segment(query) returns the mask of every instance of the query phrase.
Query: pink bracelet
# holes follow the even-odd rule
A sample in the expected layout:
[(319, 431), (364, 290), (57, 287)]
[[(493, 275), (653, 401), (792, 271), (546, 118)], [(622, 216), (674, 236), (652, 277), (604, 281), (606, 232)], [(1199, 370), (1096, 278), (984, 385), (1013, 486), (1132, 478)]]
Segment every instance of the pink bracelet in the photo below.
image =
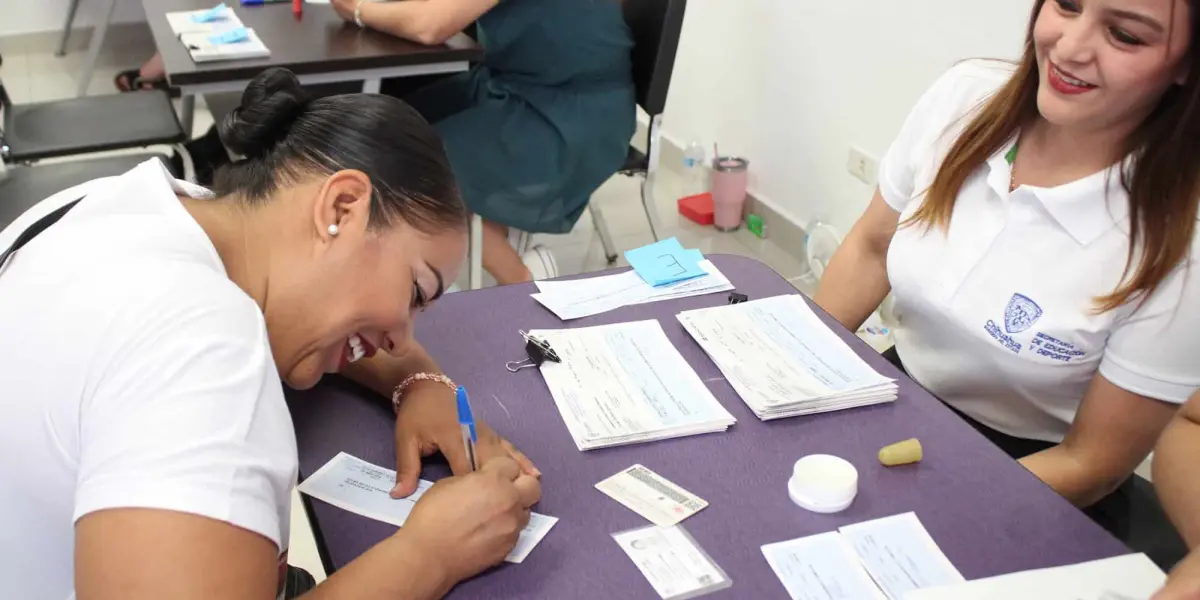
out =
[(392, 396), (392, 403), (394, 412), (398, 414), (400, 402), (405, 391), (414, 383), (418, 381), (428, 381), (442, 383), (452, 391), (457, 391), (457, 386), (450, 378), (443, 374), (437, 373), (420, 372), (410, 375), (394, 388)]

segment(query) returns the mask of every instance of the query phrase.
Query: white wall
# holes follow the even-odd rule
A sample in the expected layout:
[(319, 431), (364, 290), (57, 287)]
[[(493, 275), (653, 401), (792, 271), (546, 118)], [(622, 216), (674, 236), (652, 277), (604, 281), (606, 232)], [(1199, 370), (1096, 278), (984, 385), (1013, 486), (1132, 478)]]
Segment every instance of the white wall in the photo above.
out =
[[(0, 36), (47, 32), (58, 32), (62, 30), (69, 4), (69, 0), (0, 0)], [(113, 22), (132, 22), (144, 20), (140, 0), (118, 0), (114, 16)], [(80, 5), (75, 22), (76, 27), (87, 26), (95, 23), (106, 1), (102, 0), (80, 0)]]
[(743, 154), (751, 160), (753, 192), (802, 225), (817, 217), (846, 232), (869, 201), (873, 189), (845, 171), (849, 146), (856, 145), (877, 158), (883, 155), (915, 100), (940, 73), (959, 59), (971, 57), (1013, 58), (1019, 55), (1032, 0), (993, 2), (949, 0), (690, 0), (663, 128), (670, 140), (683, 145), (696, 138), (710, 148), (713, 141), (720, 141), (722, 153)]

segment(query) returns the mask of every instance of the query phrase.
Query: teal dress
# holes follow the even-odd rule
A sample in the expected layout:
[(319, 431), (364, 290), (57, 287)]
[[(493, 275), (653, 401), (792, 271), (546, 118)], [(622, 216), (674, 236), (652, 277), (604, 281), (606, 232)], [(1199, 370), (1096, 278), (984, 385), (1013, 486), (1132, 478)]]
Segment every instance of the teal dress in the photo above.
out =
[(635, 126), (635, 98), (630, 59), (632, 36), (624, 21), (619, 0), (502, 0), (477, 21), (478, 40), (485, 50), (485, 59), (468, 72), (446, 78), (405, 98), (436, 127), (444, 143), (464, 199), (470, 209), (484, 218), (533, 233), (568, 233), (586, 207), (591, 194), (622, 166)]

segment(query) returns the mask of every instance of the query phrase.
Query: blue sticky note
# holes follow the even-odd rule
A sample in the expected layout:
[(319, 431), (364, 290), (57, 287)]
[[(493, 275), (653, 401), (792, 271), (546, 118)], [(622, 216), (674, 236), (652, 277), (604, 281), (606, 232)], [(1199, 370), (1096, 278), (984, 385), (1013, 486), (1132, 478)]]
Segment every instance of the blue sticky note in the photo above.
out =
[(209, 40), (212, 44), (217, 45), (231, 44), (244, 42), (249, 39), (249, 30), (246, 28), (237, 28), (218, 34), (210, 36)]
[(625, 252), (626, 259), (643, 280), (655, 287), (706, 275), (706, 272), (697, 264), (703, 259), (703, 255), (699, 250), (683, 248), (675, 237), (646, 246)]
[(226, 16), (228, 8), (225, 3), (222, 3), (202, 13), (192, 15), (191, 20), (198, 23), (206, 23), (224, 19)]

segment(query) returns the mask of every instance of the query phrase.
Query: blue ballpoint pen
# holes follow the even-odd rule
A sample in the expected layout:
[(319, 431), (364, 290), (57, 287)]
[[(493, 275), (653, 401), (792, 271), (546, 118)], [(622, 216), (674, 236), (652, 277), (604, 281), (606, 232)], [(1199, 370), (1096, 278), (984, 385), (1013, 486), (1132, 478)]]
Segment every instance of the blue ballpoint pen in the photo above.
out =
[(465, 387), (459, 386), (456, 393), (457, 409), (458, 418), (469, 465), (472, 472), (478, 469), (476, 450), (476, 444), (477, 440), (475, 424)]

